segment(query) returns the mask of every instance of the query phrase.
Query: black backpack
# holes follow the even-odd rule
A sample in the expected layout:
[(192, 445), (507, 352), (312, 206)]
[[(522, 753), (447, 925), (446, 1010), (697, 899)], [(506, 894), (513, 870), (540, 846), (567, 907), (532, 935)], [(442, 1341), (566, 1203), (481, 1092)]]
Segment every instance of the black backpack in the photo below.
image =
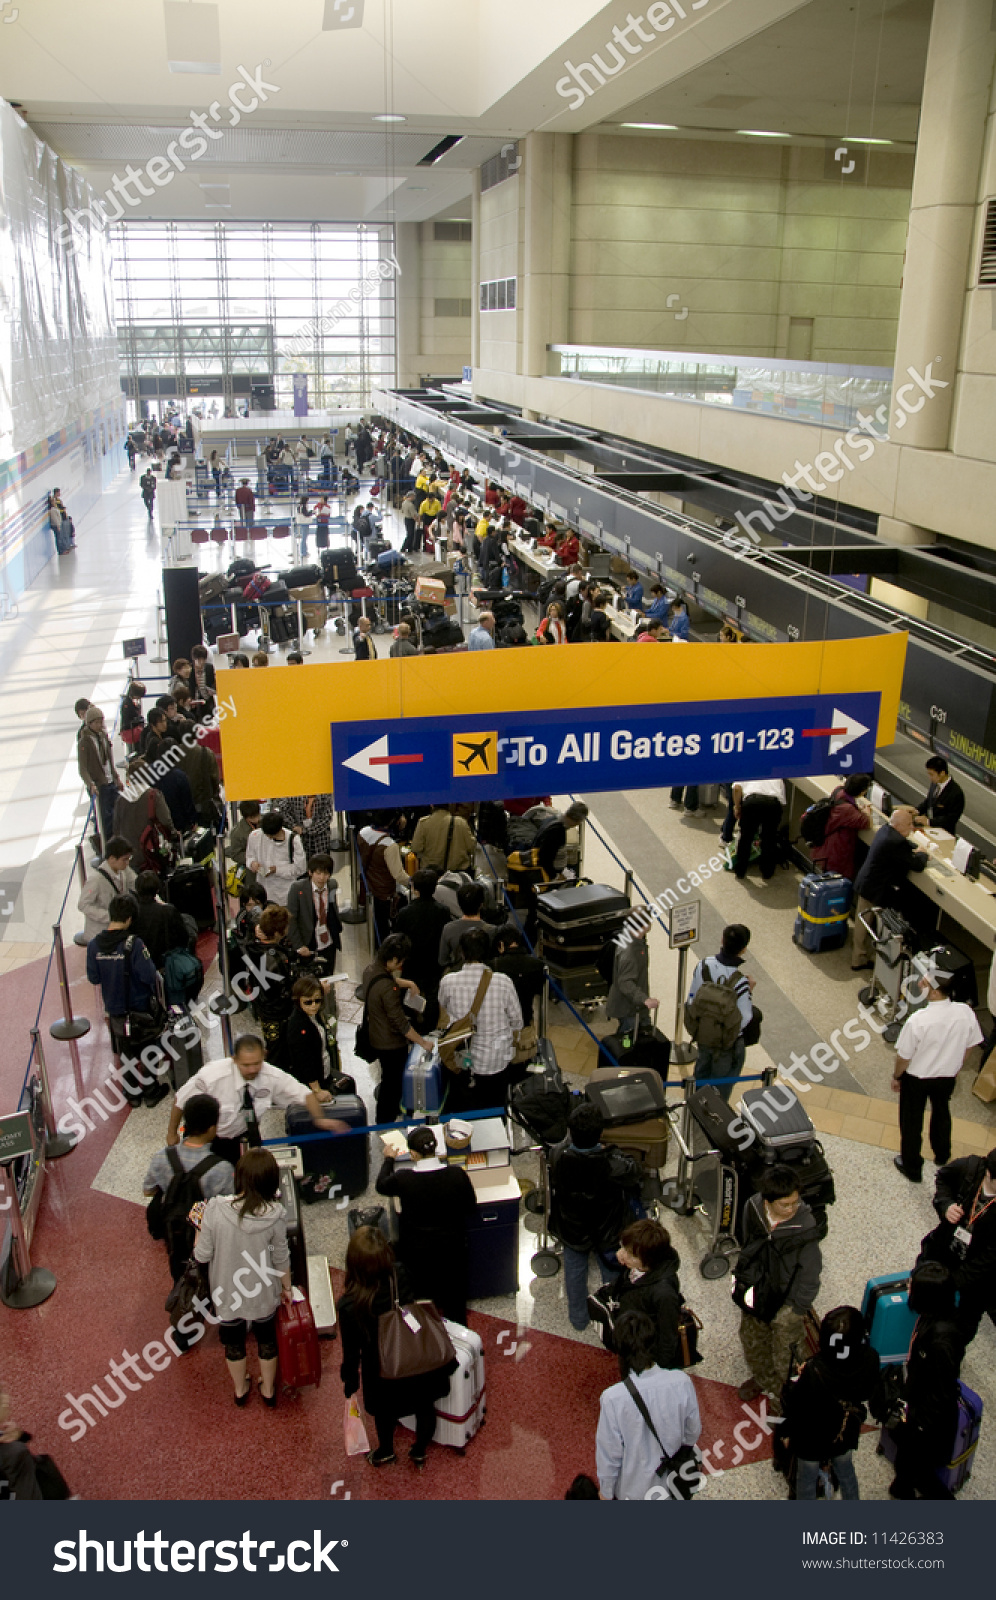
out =
[(543, 1072), (531, 1072), (511, 1090), (509, 1097), (509, 1110), (512, 1116), (533, 1138), (546, 1147), (559, 1143), (567, 1136), (569, 1114), (572, 1106), (572, 1096), (557, 1067), (547, 1066)]
[(800, 820), (800, 837), (811, 846), (818, 846), (824, 843), (827, 824), (835, 802), (832, 798), (824, 798), (817, 801), (804, 812)]
[(188, 1220), (188, 1214), (195, 1203), (204, 1198), (200, 1185), (200, 1178), (224, 1158), (209, 1150), (203, 1159), (188, 1171), (183, 1166), (176, 1148), (171, 1146), (166, 1152), (173, 1175), (165, 1194), (158, 1188), (149, 1203), (146, 1213), (148, 1231), (153, 1238), (165, 1240), (171, 1254), (191, 1254), (194, 1243), (194, 1227)]
[(613, 981), (615, 960), (619, 948), (614, 937), (603, 943), (596, 957), (595, 966), (600, 976), (610, 988)]

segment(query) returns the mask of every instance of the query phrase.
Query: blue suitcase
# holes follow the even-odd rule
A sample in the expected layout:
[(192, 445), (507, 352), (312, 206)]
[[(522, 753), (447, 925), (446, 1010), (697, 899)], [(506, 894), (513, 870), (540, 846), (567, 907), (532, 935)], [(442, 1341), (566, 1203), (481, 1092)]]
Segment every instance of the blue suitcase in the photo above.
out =
[(401, 1102), (403, 1110), (411, 1116), (437, 1115), (441, 1110), (447, 1086), (443, 1082), (443, 1067), (438, 1053), (435, 1049), (428, 1061), (421, 1046), (415, 1043), (409, 1053), (403, 1076)]
[(794, 942), (806, 951), (815, 952), (838, 948), (845, 944), (848, 936), (848, 914), (852, 897), (851, 880), (835, 874), (812, 873), (803, 878), (799, 888), (799, 908), (793, 932)]
[(883, 1365), (901, 1364), (907, 1360), (917, 1317), (908, 1306), (909, 1273), (894, 1272), (870, 1278), (865, 1288), (861, 1309), (868, 1327), (871, 1346), (878, 1354)]

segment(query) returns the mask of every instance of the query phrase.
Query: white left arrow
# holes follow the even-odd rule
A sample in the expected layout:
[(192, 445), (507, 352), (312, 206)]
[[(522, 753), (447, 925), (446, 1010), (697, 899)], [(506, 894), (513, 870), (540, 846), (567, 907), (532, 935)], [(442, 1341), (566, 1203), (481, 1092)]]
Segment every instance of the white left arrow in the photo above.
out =
[(832, 719), (832, 725), (835, 730), (830, 739), (829, 748), (829, 755), (836, 754), (856, 739), (871, 731), (857, 720), (835, 708)]
[[(391, 767), (385, 761), (389, 754), (388, 737), (386, 734), (342, 762), (343, 766), (367, 778), (389, 787)], [(372, 765), (371, 761), (373, 757), (380, 758), (377, 765)]]

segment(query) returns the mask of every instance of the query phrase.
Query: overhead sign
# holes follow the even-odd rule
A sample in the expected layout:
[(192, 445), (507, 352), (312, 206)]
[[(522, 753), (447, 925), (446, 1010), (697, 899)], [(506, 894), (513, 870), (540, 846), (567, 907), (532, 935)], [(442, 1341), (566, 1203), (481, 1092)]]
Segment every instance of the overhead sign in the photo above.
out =
[(872, 771), (880, 695), (873, 692), (833, 696), (796, 696), (737, 701), (601, 707), (332, 724), (333, 784), (337, 807), (344, 810), (520, 797), (582, 789), (593, 792)]

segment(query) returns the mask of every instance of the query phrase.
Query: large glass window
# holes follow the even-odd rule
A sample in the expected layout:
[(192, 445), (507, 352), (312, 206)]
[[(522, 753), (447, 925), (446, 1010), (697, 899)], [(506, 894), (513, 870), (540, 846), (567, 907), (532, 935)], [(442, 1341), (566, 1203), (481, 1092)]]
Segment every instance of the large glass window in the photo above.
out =
[(367, 406), (371, 387), (395, 382), (395, 300), (392, 229), (388, 226), (124, 221), (112, 229), (119, 343), (123, 374), (136, 398), (141, 377), (175, 378), (178, 399), (200, 378), (221, 376), (226, 403), (247, 394), (247, 378), (273, 386), (276, 408), (291, 409), (293, 373), (302, 370), (308, 375), (310, 406)]

